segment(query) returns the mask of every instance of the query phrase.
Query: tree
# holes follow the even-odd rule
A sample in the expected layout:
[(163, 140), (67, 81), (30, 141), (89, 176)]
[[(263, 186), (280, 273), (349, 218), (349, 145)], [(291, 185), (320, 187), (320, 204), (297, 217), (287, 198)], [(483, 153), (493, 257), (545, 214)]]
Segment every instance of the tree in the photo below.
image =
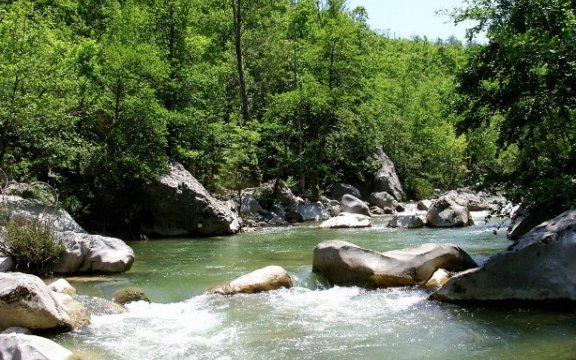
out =
[(515, 167), (509, 174), (499, 174), (503, 184), (509, 187), (515, 200), (522, 200), (528, 205), (539, 205), (542, 212), (552, 215), (576, 205), (573, 195), (576, 191), (576, 79), (576, 1), (558, 0), (477, 0), (457, 14), (456, 20), (473, 19), (479, 24), (470, 34), (483, 30), (487, 33), (488, 45), (472, 47), (468, 64), (459, 77), (458, 92), (460, 96), (458, 111), (464, 118), (459, 127), (461, 132), (487, 127), (494, 127), (498, 133), (498, 144), (501, 150), (516, 146), (518, 153)]

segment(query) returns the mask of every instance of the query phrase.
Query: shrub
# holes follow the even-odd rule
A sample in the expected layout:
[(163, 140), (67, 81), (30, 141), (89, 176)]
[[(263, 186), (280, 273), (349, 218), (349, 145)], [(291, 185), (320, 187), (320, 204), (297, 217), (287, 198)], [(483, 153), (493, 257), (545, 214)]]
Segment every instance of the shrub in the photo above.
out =
[(19, 216), (15, 215), (6, 219), (4, 237), (3, 241), (0, 241), (0, 252), (10, 257), (14, 260), (16, 270), (39, 275), (49, 274), (53, 265), (64, 252), (64, 245), (55, 238), (52, 222), (48, 217), (42, 218)]

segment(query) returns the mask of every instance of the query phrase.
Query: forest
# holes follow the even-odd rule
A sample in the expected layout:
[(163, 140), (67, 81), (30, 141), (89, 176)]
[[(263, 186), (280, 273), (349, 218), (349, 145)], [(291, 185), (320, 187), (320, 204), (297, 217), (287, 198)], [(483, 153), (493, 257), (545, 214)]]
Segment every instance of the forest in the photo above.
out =
[[(21, 181), (43, 181), (59, 191), (61, 204), (78, 219), (100, 218), (110, 222), (129, 220), (129, 211), (143, 184), (167, 170), (169, 158), (182, 163), (208, 190), (217, 193), (259, 185), (276, 178), (309, 190), (316, 198), (327, 185), (336, 182), (359, 183), (374, 166), (371, 154), (381, 147), (393, 161), (410, 199), (427, 198), (437, 188), (445, 190), (466, 186), (504, 192), (510, 198), (553, 215), (576, 205), (576, 2), (563, 0), (472, 1), (454, 15), (455, 21), (474, 19), (479, 26), (470, 30), (470, 40), (464, 44), (455, 39), (395, 39), (369, 28), (364, 7), (350, 9), (345, 0), (4, 0), (0, 5), (0, 167), (5, 178)], [(487, 44), (474, 43), (474, 32), (486, 32)]]

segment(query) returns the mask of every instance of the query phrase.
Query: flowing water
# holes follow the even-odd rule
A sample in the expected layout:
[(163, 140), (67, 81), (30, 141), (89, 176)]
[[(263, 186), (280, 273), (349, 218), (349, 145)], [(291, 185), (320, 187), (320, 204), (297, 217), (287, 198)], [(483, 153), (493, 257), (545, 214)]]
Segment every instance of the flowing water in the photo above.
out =
[[(430, 242), (451, 242), (461, 247), (480, 263), (510, 244), (502, 230), (497, 230), (497, 224), (485, 224), (477, 213), (475, 226), (463, 229), (427, 229), (407, 230), (385, 228), (386, 219), (376, 220), (372, 228), (357, 230), (322, 230), (311, 227), (274, 228), (236, 236), (195, 240), (164, 240), (131, 243), (137, 259), (131, 271), (122, 275), (107, 277), (105, 281), (74, 284), (80, 293), (108, 297), (118, 288), (133, 286), (142, 287), (154, 303), (132, 303), (127, 314), (93, 317), (91, 326), (53, 338), (57, 342), (89, 358), (104, 359), (413, 359), (576, 359), (576, 313), (523, 309), (472, 308), (428, 301), (429, 291), (413, 287), (375, 290), (366, 290), (354, 287), (328, 287), (311, 272), (312, 252), (316, 243), (332, 239), (345, 240), (373, 250), (384, 251), (415, 246)], [(283, 266), (293, 277), (296, 287), (258, 294), (233, 296), (202, 295), (207, 288), (270, 264)]]

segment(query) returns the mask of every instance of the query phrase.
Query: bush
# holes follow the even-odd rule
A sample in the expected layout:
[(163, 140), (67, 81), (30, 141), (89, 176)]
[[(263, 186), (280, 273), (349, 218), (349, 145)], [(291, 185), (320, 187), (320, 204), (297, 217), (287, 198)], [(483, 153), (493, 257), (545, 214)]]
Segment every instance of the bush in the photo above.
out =
[(10, 257), (14, 260), (16, 270), (39, 275), (45, 275), (50, 273), (51, 269), (54, 264), (64, 252), (64, 245), (55, 238), (52, 222), (48, 219), (34, 218), (29, 218), (22, 216), (11, 216), (5, 220), (5, 231), (3, 241), (0, 241), (0, 252)]

